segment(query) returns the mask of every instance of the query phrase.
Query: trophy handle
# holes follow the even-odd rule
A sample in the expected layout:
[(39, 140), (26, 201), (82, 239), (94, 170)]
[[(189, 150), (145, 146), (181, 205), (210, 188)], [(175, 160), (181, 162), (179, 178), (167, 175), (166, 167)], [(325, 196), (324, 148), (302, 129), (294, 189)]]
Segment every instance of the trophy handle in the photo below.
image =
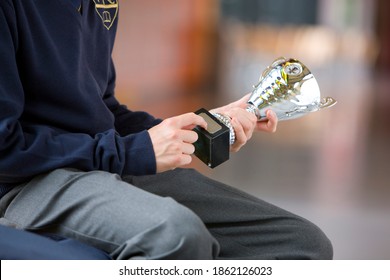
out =
[(330, 107), (336, 104), (337, 102), (336, 100), (331, 97), (325, 97), (321, 99), (321, 101), (319, 105), (319, 109), (322, 109)]

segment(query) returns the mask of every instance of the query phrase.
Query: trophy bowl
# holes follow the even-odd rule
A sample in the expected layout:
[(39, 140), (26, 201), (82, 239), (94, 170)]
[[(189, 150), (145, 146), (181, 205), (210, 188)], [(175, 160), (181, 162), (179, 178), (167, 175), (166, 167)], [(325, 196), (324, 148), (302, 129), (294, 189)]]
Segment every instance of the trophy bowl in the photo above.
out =
[(276, 114), (279, 120), (285, 120), (297, 118), (305, 115), (308, 113), (317, 111), (335, 105), (337, 101), (330, 97), (321, 98), (320, 91), (317, 81), (309, 69), (300, 61), (292, 58), (288, 59), (282, 57), (275, 60), (271, 65), (266, 68), (260, 77), (259, 82), (255, 85), (251, 95), (248, 101), (248, 105), (247, 110), (256, 114), (259, 120), (265, 119), (267, 109), (272, 109)]

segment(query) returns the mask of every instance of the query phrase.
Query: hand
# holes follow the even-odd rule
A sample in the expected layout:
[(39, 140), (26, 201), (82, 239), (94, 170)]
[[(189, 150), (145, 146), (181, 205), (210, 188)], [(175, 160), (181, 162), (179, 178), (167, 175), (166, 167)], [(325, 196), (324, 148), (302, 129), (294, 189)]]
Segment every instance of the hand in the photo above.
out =
[(236, 141), (231, 147), (231, 151), (234, 152), (238, 151), (251, 138), (254, 131), (272, 132), (272, 133), (276, 131), (278, 120), (276, 115), (271, 109), (266, 112), (267, 119), (262, 121), (258, 121), (256, 116), (252, 113), (246, 112), (247, 103), (250, 93), (240, 99), (225, 106), (212, 110), (212, 112), (222, 114), (227, 116), (231, 118), (231, 123), (235, 131), (236, 137)]
[[(266, 111), (266, 119), (261, 121), (257, 121), (256, 128), (257, 131), (267, 132), (272, 133), (276, 132), (278, 121), (277, 115), (271, 110)], [(249, 93), (240, 99), (226, 106), (233, 107), (239, 107), (245, 109), (247, 108), (247, 101), (248, 101), (251, 94), (252, 93)]]
[(191, 129), (198, 125), (206, 129), (207, 125), (206, 121), (201, 117), (193, 113), (188, 113), (181, 115), (166, 119), (158, 125), (153, 127), (148, 131), (152, 142), (155, 154), (157, 167), (157, 172), (161, 172), (173, 169), (191, 163), (192, 159), (191, 154), (193, 154), (195, 150), (193, 143), (198, 139), (198, 134)]

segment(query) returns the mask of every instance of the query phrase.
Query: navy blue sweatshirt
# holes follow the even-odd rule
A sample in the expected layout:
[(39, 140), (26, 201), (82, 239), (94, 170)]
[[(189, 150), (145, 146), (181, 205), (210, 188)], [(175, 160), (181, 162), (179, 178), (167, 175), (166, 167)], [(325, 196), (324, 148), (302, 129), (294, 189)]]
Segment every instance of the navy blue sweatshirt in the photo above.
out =
[(157, 124), (159, 120), (144, 112), (132, 112), (118, 102), (114, 95), (115, 81), (115, 71), (111, 57), (118, 19), (118, 1), (90, 0), (0, 0), (0, 187), (0, 196), (11, 186), (27, 181), (37, 175), (59, 168), (73, 168), (86, 171), (102, 170), (123, 175), (127, 174), (138, 175), (152, 174), (156, 172), (155, 156), (147, 129)]

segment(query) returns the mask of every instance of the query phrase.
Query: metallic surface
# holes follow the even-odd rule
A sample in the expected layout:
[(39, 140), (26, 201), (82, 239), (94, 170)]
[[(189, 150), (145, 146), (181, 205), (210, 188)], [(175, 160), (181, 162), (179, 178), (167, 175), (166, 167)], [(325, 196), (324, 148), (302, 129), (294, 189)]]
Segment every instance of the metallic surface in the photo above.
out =
[[(254, 113), (260, 121), (266, 119), (266, 112), (270, 109), (275, 112), (279, 120), (287, 120), (297, 118), (316, 111), (336, 105), (337, 101), (331, 97), (327, 97), (321, 98), (318, 84), (314, 76), (304, 64), (297, 60), (292, 58), (288, 59), (282, 57), (275, 60), (272, 65), (266, 68), (260, 77), (258, 84), (254, 86), (252, 93), (248, 101), (247, 111)], [(234, 131), (231, 127), (232, 132), (230, 143), (233, 144), (235, 140)], [(222, 119), (220, 115), (215, 116), (226, 124), (226, 118)]]
[(292, 119), (306, 115), (308, 113), (313, 112), (335, 105), (337, 101), (330, 97), (326, 97), (321, 99), (319, 86), (315, 78), (308, 68), (302, 63), (295, 59), (278, 58), (263, 72), (248, 101), (248, 111), (255, 113), (259, 120), (265, 119), (267, 109), (272, 109), (277, 115), (279, 120), (285, 120)]

